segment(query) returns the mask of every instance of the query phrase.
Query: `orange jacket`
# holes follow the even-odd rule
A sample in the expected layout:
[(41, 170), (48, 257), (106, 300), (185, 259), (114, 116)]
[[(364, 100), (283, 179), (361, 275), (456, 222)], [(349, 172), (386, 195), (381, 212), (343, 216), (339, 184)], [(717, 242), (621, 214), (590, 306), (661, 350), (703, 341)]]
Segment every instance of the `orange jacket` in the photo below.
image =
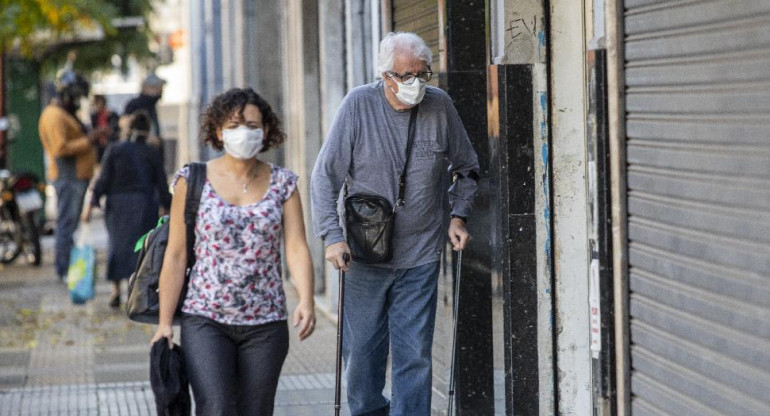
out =
[(83, 131), (81, 126), (75, 118), (57, 105), (48, 105), (41, 114), (38, 127), (41, 140), (44, 148), (50, 159), (48, 174), (50, 181), (56, 180), (59, 174), (56, 159), (62, 157), (76, 157), (76, 178), (84, 180), (88, 180), (92, 178), (96, 161), (96, 156), (94, 148)]

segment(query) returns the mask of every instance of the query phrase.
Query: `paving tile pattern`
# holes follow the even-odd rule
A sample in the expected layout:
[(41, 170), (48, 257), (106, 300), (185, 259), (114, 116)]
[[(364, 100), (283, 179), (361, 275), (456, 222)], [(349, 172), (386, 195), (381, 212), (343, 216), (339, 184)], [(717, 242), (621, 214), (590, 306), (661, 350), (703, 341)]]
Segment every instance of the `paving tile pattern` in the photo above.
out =
[[(96, 299), (79, 307), (70, 303), (65, 285), (56, 280), (52, 264), (51, 237), (43, 239), (45, 254), (43, 267), (37, 268), (16, 264), (0, 269), (0, 415), (155, 415), (154, 401), (149, 384), (149, 342), (155, 327), (129, 322), (122, 311), (115, 311), (107, 306), (110, 288), (103, 278), (106, 242), (102, 224), (96, 222), (93, 227), (100, 259)], [(276, 398), (275, 416), (329, 415), (333, 413), (336, 328), (334, 317), (320, 312), (314, 336), (300, 343), (292, 330), (290, 353), (285, 363)], [(451, 333), (451, 293), (447, 293), (448, 283), (441, 282), (434, 348), (434, 374), (433, 415), (442, 415), (446, 407), (446, 391)], [(287, 282), (287, 298), (291, 311), (297, 301), (295, 292)], [(343, 405), (342, 415), (348, 412)]]

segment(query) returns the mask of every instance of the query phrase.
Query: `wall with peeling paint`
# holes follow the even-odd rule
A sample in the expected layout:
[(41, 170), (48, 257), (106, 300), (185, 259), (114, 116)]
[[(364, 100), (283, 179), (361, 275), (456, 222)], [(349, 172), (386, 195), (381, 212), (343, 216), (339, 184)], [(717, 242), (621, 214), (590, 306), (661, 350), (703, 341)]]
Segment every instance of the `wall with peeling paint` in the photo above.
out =
[(491, 20), (493, 31), (491, 42), (494, 63), (505, 65), (531, 65), (531, 74), (532, 126), (531, 132), (534, 154), (535, 182), (535, 245), (537, 253), (537, 330), (539, 415), (587, 415), (592, 413), (592, 377), (588, 299), (590, 250), (588, 237), (587, 160), (586, 124), (587, 108), (585, 61), (586, 33), (586, 13), (591, 11), (591, 2), (567, 0), (536, 0), (522, 1), (504, 0), (493, 3)]
[(587, 154), (586, 143), (586, 96), (584, 7), (582, 2), (571, 0), (551, 0), (550, 7), (551, 128), (551, 148), (553, 203), (553, 243), (557, 341), (556, 345), (559, 413), (565, 415), (587, 415), (592, 413), (591, 366), (588, 291), (589, 281), (588, 209), (586, 171)]
[[(538, 385), (536, 390), (538, 395), (537, 415), (553, 415), (556, 411), (556, 400), (553, 347), (554, 343), (552, 273), (553, 254), (551, 237), (549, 137), (548, 107), (549, 93), (547, 60), (548, 56), (546, 15), (543, 0), (505, 1), (494, 10), (498, 15), (489, 19), (496, 22), (495, 44), (502, 48), (501, 55), (494, 58), (497, 63), (508, 65), (531, 65), (531, 87), (527, 91), (531, 94), (532, 124), (531, 138), (534, 151), (534, 196), (535, 236), (533, 241), (536, 251), (537, 347)], [(512, 302), (516, 302), (515, 293)]]

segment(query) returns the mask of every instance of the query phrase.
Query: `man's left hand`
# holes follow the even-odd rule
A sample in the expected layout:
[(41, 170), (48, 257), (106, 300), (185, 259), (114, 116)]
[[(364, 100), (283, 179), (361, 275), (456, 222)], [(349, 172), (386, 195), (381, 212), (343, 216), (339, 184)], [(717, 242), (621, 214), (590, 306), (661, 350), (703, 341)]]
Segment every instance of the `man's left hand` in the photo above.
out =
[(450, 241), (453, 246), (453, 250), (458, 251), (464, 250), (467, 244), (470, 239), (470, 235), (467, 231), (463, 219), (457, 218), (451, 218), (449, 226), (448, 233)]

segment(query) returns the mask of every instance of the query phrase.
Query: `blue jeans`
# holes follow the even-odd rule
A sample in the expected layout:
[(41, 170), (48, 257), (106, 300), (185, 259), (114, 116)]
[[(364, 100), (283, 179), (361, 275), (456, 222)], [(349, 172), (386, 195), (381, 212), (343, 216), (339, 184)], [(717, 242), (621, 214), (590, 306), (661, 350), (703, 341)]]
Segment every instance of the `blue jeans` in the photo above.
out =
[(274, 401), (281, 369), (288, 352), (289, 344), (288, 325), (286, 321), (278, 321), (260, 325), (226, 325), (201, 316), (184, 315), (181, 322), (181, 340), (187, 376), (193, 392), (197, 415), (212, 416), (252, 415), (269, 416), (273, 414)]
[[(373, 415), (416, 416), (430, 416), (432, 376), (432, 359), (431, 350), (433, 339), (436, 309), (439, 262), (406, 269), (386, 269), (355, 263), (350, 263), (350, 271), (346, 274), (343, 339), (343, 354), (346, 366), (347, 394), (351, 416)], [(386, 379), (386, 364), (390, 346), (392, 354), (392, 391), (390, 404), (382, 394)]]
[(89, 182), (85, 180), (69, 179), (60, 179), (55, 180), (54, 185), (57, 195), (57, 219), (55, 235), (55, 267), (57, 275), (61, 278), (67, 274), (70, 252), (74, 245), (73, 235), (77, 228), (80, 216), (83, 206), (84, 199)]

